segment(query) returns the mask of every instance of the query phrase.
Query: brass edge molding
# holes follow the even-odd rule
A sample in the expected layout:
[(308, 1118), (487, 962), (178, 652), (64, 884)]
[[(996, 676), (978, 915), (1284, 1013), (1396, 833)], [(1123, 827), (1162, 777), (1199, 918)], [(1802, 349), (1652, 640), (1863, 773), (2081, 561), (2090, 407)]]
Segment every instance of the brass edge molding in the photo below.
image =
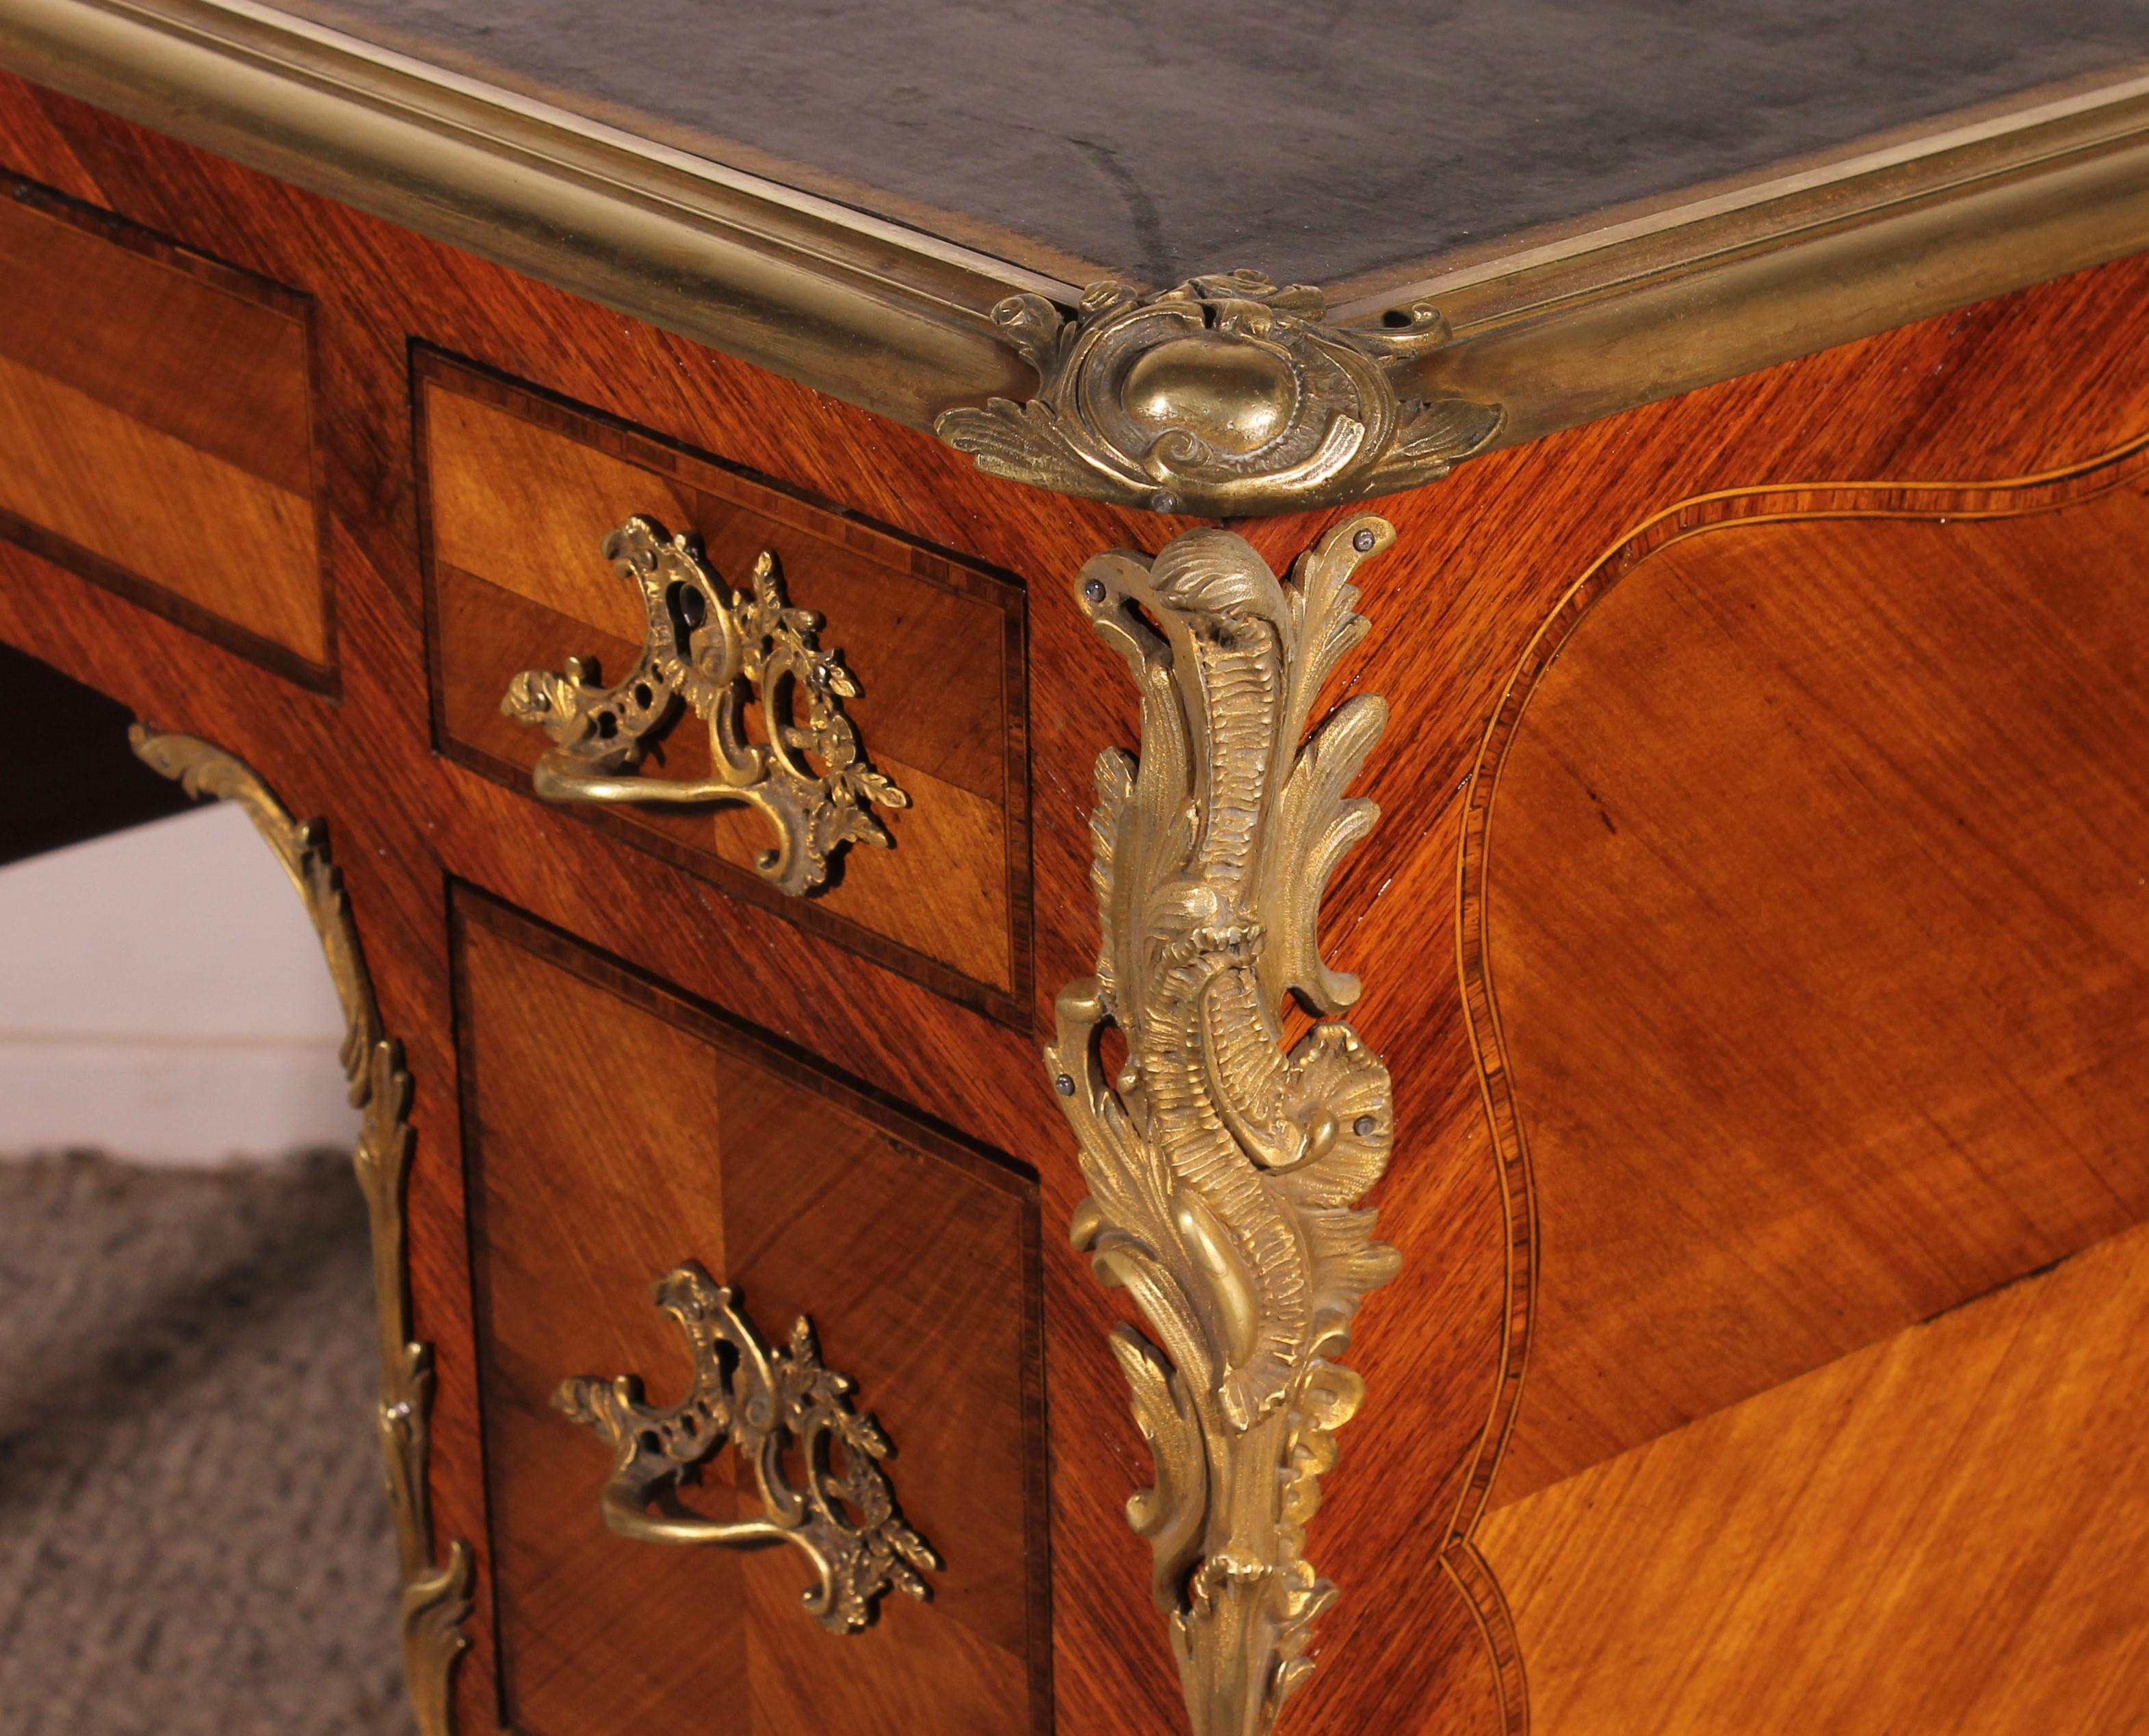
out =
[(1019, 390), (1024, 370), (994, 335), (989, 310), (1010, 292), (1074, 297), (1074, 286), (916, 230), (723, 166), (239, 0), (0, 0), (0, 65), (153, 128), (689, 337), (909, 425), (924, 429), (950, 400)]
[[(796, 1547), (814, 1567), (815, 1582), (801, 1594), (805, 1612), (834, 1634), (858, 1633), (874, 1623), (881, 1598), (893, 1589), (923, 1601), (930, 1596), (924, 1574), (943, 1567), (939, 1555), (903, 1519), (882, 1462), (894, 1449), (874, 1416), (858, 1415), (849, 1398), (856, 1383), (823, 1365), (810, 1319), (799, 1316), (783, 1349), (771, 1349), (731, 1288), (717, 1285), (698, 1261), (687, 1260), (654, 1283), (651, 1299), (675, 1319), (687, 1342), (692, 1368), (688, 1393), (676, 1406), (649, 1406), (637, 1376), (571, 1376), (554, 1392), (553, 1406), (596, 1432), (613, 1448), (614, 1467), (599, 1499), (606, 1527), (624, 1537), (663, 1543), (751, 1549), (779, 1542)], [(752, 1472), (763, 1510), (755, 1517), (724, 1521), (695, 1515), (675, 1498), (677, 1487), (728, 1442)]]
[[(1322, 962), (1316, 924), (1331, 873), (1377, 817), (1372, 803), (1342, 793), (1386, 725), (1385, 701), (1356, 694), (1307, 734), (1310, 713), (1331, 673), (1366, 632), (1351, 574), (1394, 541), (1384, 521), (1361, 515), (1330, 532), (1281, 585), (1250, 544), (1221, 529), (1185, 533), (1152, 561), (1125, 552), (1096, 556), (1082, 571), (1077, 596), (1099, 634), (1125, 657), (1141, 696), (1141, 752), (1100, 756), (1092, 828), (1103, 938), (1095, 975), (1064, 988), (1045, 1060), (1090, 1189), (1069, 1230), (1104, 1283), (1127, 1288), (1158, 1341), (1125, 1323), (1110, 1337), (1155, 1461), (1155, 1482), (1128, 1502), (1130, 1522), (1153, 1545), (1153, 1595), (1167, 1623), (1195, 1736), (1261, 1736), (1312, 1670), (1311, 1625), (1338, 1593), (1305, 1557), (1305, 1532), (1344, 1425), (1365, 1396), (1360, 1376), (1337, 1364), (1361, 1299), (1398, 1270), (1396, 1250), (1371, 1239), (1374, 1214), (1357, 1204), (1385, 1170), (1394, 1137), (1389, 1074), (1345, 1021), (1327, 1016), (1286, 1053), (1281, 1023), (1288, 999), (1331, 1016), (1356, 1002), (1361, 985)], [(1102, 1039), (1110, 1027), (1124, 1039), (1127, 1060), (1108, 1079)]]
[(1361, 273), (1327, 286), (1340, 320), (1374, 319), (1397, 299), (1431, 295), (1462, 311), (1459, 325), (1540, 309), (1647, 271), (1696, 263), (1721, 248), (1788, 239), (1822, 223), (1870, 214), (1885, 204), (1965, 188), (1980, 179), (2023, 171), (2062, 154), (2126, 143), (2149, 121), (2149, 59), (2139, 63), (2038, 88), (1740, 174), (1697, 184), (1427, 258)]
[(1330, 325), (1321, 291), (1311, 285), (1278, 286), (1256, 271), (1200, 276), (1155, 294), (1112, 279), (1090, 284), (1071, 321), (1038, 295), (1010, 296), (993, 314), (1004, 335), (1039, 376), (1036, 394), (1025, 402), (996, 397), (981, 409), (951, 408), (935, 420), (934, 431), (993, 476), (1163, 513), (1231, 516), (1348, 501), (1436, 479), (1492, 437), (1502, 418), (1497, 405), (1445, 395), (1406, 398), (1397, 389), (1405, 365), (1447, 343), (1447, 325), (1428, 302), (1396, 310), (1379, 330)]
[[(819, 615), (790, 605), (773, 551), (758, 556), (747, 591), (735, 591), (710, 569), (696, 532), (672, 533), (653, 518), (637, 514), (603, 539), (602, 554), (637, 594), (645, 611), (645, 644), (637, 664), (611, 686), (602, 687), (579, 658), (568, 658), (564, 672), (529, 670), (515, 676), (500, 706), (504, 715), (545, 731), (553, 742), (532, 771), (536, 794), (551, 803), (747, 805), (771, 823), (778, 840), (756, 863), (761, 877), (789, 896), (804, 896), (827, 884), (833, 863), (853, 843), (890, 848), (894, 842), (872, 809), (908, 808), (909, 797), (867, 760), (843, 702), (860, 691), (838, 653), (818, 647)], [(636, 774), (646, 753), (689, 707), (707, 725), (711, 777), (690, 782)], [(746, 725), (750, 707), (762, 718), (757, 739)]]
[(380, 1360), (380, 1396), (375, 1416), (388, 1493), (396, 1528), (401, 1584), (401, 1647), (405, 1681), (420, 1736), (454, 1736), (451, 1672), (470, 1641), (462, 1626), (471, 1613), (473, 1560), (466, 1542), (450, 1542), (445, 1562), (434, 1562), (428, 1472), (430, 1407), (434, 1379), (432, 1347), (413, 1338), (405, 1202), (413, 1136), (407, 1120), (411, 1086), (398, 1042), (385, 1036), (340, 872), (331, 859), (324, 822), (294, 820), (253, 770), (223, 748), (189, 735), (154, 733), (137, 722), (129, 738), (138, 757), (194, 797), (229, 800), (244, 809), (293, 880), (320, 940), (346, 1022), (341, 1053), (351, 1102), (363, 1115), (353, 1165), (368, 1209)]
[(2052, 102), (2031, 93), (2010, 112), (1993, 107), (1976, 125), (1941, 128), (1804, 173), (1774, 173), (1707, 190), (1681, 207), (1628, 222), (1594, 221), (1514, 257), (1339, 289), (1337, 318), (1348, 323), (1375, 319), (1397, 298), (1436, 297), (1453, 325), (1453, 340), (1414, 374), (1416, 388), (1499, 397), (1507, 415), (1486, 450), (1504, 448), (2149, 249), (2149, 80), (2132, 74)]
[[(913, 427), (1035, 390), (1033, 371), (995, 329), (994, 309), (1019, 299), (1080, 316), (1079, 287), (914, 229), (746, 174), (237, 0), (0, 0), (0, 64), (126, 116), (550, 282)], [(2131, 75), (2053, 101), (2046, 91), (1987, 108), (1976, 127), (1947, 123), (1805, 174), (1771, 170), (1640, 219), (1588, 219), (1491, 259), (1437, 260), (1324, 286), (1331, 332), (1378, 339), (1392, 312), (1436, 299), (1454, 329), (1451, 340), (1398, 364), (1392, 382), (1400, 401), (1452, 400), (1501, 407), (1502, 421), (1478, 450), (1497, 450), (2149, 249), (2149, 97)], [(1297, 485), (1241, 487), (1229, 510), (1248, 516), (1298, 510), (1349, 494), (1311, 493)], [(1410, 487), (1436, 473), (1393, 464), (1365, 493)], [(1241, 409), (1203, 416), (1230, 426), (1260, 411), (1259, 392)]]

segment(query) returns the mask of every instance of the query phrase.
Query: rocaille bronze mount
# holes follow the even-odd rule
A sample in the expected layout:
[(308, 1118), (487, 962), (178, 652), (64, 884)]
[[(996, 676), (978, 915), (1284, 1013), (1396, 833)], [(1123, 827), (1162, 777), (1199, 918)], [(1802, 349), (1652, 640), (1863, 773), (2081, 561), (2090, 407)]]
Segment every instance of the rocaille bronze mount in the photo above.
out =
[(153, 732), (137, 724), (129, 737), (137, 756), (194, 797), (229, 800), (245, 812), (296, 886), (320, 941), (346, 1024), (341, 1053), (351, 1103), (363, 1115), (353, 1166), (369, 1212), (380, 1368), (376, 1426), (398, 1545), (401, 1580), (401, 1652), (418, 1736), (454, 1736), (451, 1672), (470, 1641), (462, 1626), (471, 1613), (474, 1559), (466, 1542), (452, 1541), (442, 1562), (435, 1562), (428, 1479), (434, 1351), (414, 1336), (407, 1264), (406, 1185), (412, 1154), (410, 1077), (401, 1066), (401, 1045), (385, 1034), (359, 938), (322, 821), (296, 821), (253, 770), (229, 752), (194, 737)]
[[(772, 1350), (731, 1291), (690, 1260), (656, 1281), (652, 1299), (676, 1320), (687, 1340), (692, 1366), (689, 1392), (677, 1406), (647, 1406), (637, 1376), (567, 1379), (554, 1394), (555, 1407), (595, 1431), (613, 1447), (614, 1467), (599, 1499), (606, 1527), (622, 1537), (657, 1542), (751, 1549), (781, 1542), (797, 1548), (813, 1566), (816, 1581), (801, 1596), (806, 1611), (833, 1633), (855, 1633), (873, 1623), (880, 1599), (893, 1588), (922, 1600), (929, 1595), (924, 1573), (942, 1567), (937, 1553), (903, 1518), (882, 1462), (893, 1449), (875, 1417), (858, 1415), (849, 1399), (855, 1383), (823, 1366), (810, 1321), (798, 1318), (786, 1347)], [(676, 1498), (677, 1487), (728, 1442), (753, 1474), (762, 1510), (753, 1517), (718, 1521), (692, 1512)]]
[(942, 413), (934, 431), (991, 474), (1074, 495), (1165, 512), (1225, 516), (1349, 501), (1434, 479), (1493, 437), (1502, 421), (1499, 408), (1457, 396), (1406, 397), (1402, 370), (1448, 342), (1447, 325), (1429, 303), (1412, 303), (1377, 329), (1329, 325), (1322, 291), (1308, 284), (1279, 287), (1256, 271), (1203, 276), (1151, 295), (1115, 279), (1090, 284), (1073, 320), (1034, 293), (1007, 297), (993, 311), (996, 327), (1039, 375), (1039, 392), (1025, 404), (1003, 398)]
[[(1394, 540), (1383, 520), (1362, 515), (1331, 531), (1283, 585), (1248, 542), (1221, 529), (1180, 535), (1153, 559), (1107, 553), (1083, 569), (1078, 597), (1100, 635), (1125, 658), (1142, 697), (1140, 755), (1108, 750), (1098, 761), (1092, 829), (1103, 938), (1095, 974), (1062, 989), (1047, 1064), (1091, 1194), (1075, 1210), (1070, 1235), (1105, 1284), (1125, 1287), (1156, 1337), (1122, 1324), (1110, 1338), (1155, 1460), (1155, 1483), (1128, 1503), (1130, 1522), (1152, 1544), (1154, 1598), (1167, 1621), (1195, 1736), (1262, 1736), (1311, 1670), (1311, 1625), (1337, 1595), (1305, 1557), (1305, 1527), (1364, 1386), (1338, 1362), (1361, 1299), (1398, 1270), (1359, 1200), (1385, 1171), (1394, 1135), (1389, 1074), (1346, 1023), (1326, 1017), (1286, 1051), (1282, 1019), (1288, 999), (1331, 1016), (1356, 1003), (1358, 981), (1328, 969), (1317, 945), (1318, 907), (1331, 871), (1377, 818), (1372, 803), (1343, 793), (1386, 724), (1385, 701), (1356, 694), (1307, 733), (1311, 711), (1331, 674), (1367, 631), (1351, 575)], [(1102, 1039), (1115, 1026), (1125, 1043), (1125, 1062), (1108, 1077)]]
[[(773, 553), (760, 555), (747, 591), (734, 591), (711, 570), (692, 532), (673, 535), (654, 519), (637, 514), (606, 537), (601, 551), (639, 594), (647, 618), (645, 645), (637, 665), (611, 686), (601, 686), (580, 659), (568, 658), (563, 672), (533, 670), (516, 676), (501, 704), (504, 714), (545, 730), (553, 743), (535, 766), (532, 787), (541, 799), (561, 803), (750, 806), (772, 823), (778, 842), (757, 863), (761, 876), (788, 895), (807, 895), (827, 883), (834, 858), (851, 843), (889, 848), (893, 840), (872, 808), (908, 807), (908, 796), (868, 762), (842, 701), (859, 692), (839, 653), (818, 647), (819, 615), (790, 606)], [(639, 775), (635, 768), (687, 707), (707, 725), (712, 776), (692, 781)], [(758, 736), (747, 727), (750, 709), (759, 712)]]

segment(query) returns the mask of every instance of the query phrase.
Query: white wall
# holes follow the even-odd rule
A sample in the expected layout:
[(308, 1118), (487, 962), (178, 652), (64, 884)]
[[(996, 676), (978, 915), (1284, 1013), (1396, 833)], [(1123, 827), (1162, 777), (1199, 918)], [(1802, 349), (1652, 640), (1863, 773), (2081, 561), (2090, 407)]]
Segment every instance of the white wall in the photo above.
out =
[(194, 1163), (274, 1156), (304, 1145), (349, 1145), (357, 1128), (337, 1059), (342, 1019), (321, 952), (299, 896), (242, 810), (214, 802), (174, 818), (0, 868), (0, 1154), (84, 1147), (137, 1160)]

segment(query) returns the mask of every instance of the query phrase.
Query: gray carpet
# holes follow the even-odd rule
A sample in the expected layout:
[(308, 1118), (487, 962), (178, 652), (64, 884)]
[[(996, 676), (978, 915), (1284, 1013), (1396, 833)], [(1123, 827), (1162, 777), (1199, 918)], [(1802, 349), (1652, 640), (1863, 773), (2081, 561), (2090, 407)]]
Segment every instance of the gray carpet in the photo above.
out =
[(0, 1736), (409, 1736), (393, 1631), (396, 1562), (370, 1424), (375, 1371), (365, 1213), (345, 1157), (336, 1153), (267, 1168), (183, 1171), (139, 1169), (83, 1155), (0, 1162)]

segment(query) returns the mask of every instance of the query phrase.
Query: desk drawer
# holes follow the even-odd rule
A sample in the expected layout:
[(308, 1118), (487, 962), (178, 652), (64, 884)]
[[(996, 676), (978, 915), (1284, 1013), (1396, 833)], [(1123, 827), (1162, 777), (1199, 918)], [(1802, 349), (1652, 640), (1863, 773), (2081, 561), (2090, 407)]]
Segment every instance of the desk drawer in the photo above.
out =
[(0, 534), (296, 680), (325, 686), (331, 644), (311, 451), (310, 305), (306, 297), (12, 177), (0, 179)]
[[(873, 528), (649, 435), (448, 359), (421, 353), (416, 371), (437, 741), (455, 761), (526, 791), (551, 737), (502, 710), (503, 697), (525, 671), (557, 672), (580, 658), (594, 685), (620, 682), (635, 665), (651, 630), (643, 596), (605, 555), (608, 536), (637, 515), (702, 539), (707, 568), (722, 591), (752, 591), (757, 560), (772, 554), (790, 604), (820, 615), (819, 646), (839, 655), (858, 691), (841, 701), (867, 761), (901, 787), (908, 805), (873, 808), (893, 848), (848, 847), (828, 883), (804, 897), (778, 892), (754, 868), (774, 836), (766, 817), (742, 807), (580, 806), (575, 810), (617, 835), (952, 996), (1015, 1022), (1027, 1015), (1029, 848), (1022, 590), (993, 574)], [(710, 777), (709, 733), (684, 707), (640, 771), (676, 782)]]
[[(725, 1729), (763, 1736), (869, 1728), (892, 1736), (1029, 1732), (1044, 1726), (1046, 1628), (1036, 1200), (1029, 1179), (482, 897), (457, 899), (455, 948), (473, 1282), (503, 1722), (529, 1736), (614, 1736), (623, 1730)], [(652, 1303), (652, 1283), (692, 1260), (737, 1296), (769, 1344), (785, 1347), (797, 1318), (810, 1315), (825, 1366), (854, 1380), (857, 1413), (875, 1415), (893, 1450), (882, 1465), (902, 1518), (939, 1557), (924, 1602), (892, 1590), (863, 1631), (833, 1633), (800, 1603), (815, 1574), (799, 1548), (682, 1546), (609, 1531), (600, 1508), (616, 1447), (561, 1410), (561, 1382), (582, 1376), (647, 1377), (653, 1406), (677, 1403), (692, 1365), (681, 1327)], [(736, 1447), (722, 1446), (678, 1498), (701, 1518), (744, 1520), (766, 1509)], [(804, 1476), (795, 1447), (783, 1475)]]

